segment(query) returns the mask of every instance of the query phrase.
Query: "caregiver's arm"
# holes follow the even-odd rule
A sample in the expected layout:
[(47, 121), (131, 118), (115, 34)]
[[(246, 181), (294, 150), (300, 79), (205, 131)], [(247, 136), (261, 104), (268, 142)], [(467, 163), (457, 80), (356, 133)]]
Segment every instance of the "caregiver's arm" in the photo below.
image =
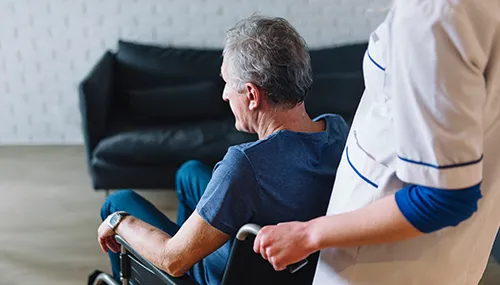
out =
[(310, 221), (306, 226), (309, 233), (306, 241), (311, 245), (313, 252), (324, 248), (333, 247), (354, 246), (389, 243), (399, 241), (418, 236), (423, 233), (429, 233), (450, 226), (455, 226), (470, 217), (477, 209), (477, 202), (481, 196), (479, 185), (465, 189), (451, 191), (418, 186), (411, 186), (400, 190), (395, 195), (391, 195), (361, 209), (348, 213), (332, 216), (323, 217)]
[(333, 216), (325, 216), (306, 222), (297, 222), (283, 223), (276, 226), (269, 226), (262, 228), (254, 242), (254, 251), (260, 254), (271, 263), (276, 270), (282, 270), (288, 265), (303, 259), (321, 249), (331, 247), (354, 246), (365, 244), (387, 243), (414, 237), (423, 234), (409, 223), (398, 208), (393, 194), (361, 209), (347, 213)]
[(259, 232), (254, 244), (254, 250), (270, 261), (276, 270), (282, 270), (289, 264), (294, 263), (321, 249), (335, 247), (355, 246), (379, 244), (395, 242), (411, 238), (449, 226), (455, 226), (470, 217), (477, 209), (477, 202), (481, 195), (479, 185), (459, 190), (444, 190), (418, 186), (411, 186), (401, 189), (394, 195), (388, 196), (358, 210), (338, 215), (321, 217), (304, 223), (294, 222), (265, 227)]
[(361, 209), (351, 212), (343, 214), (318, 218), (307, 223), (306, 229), (308, 232), (308, 243), (312, 246), (313, 252), (324, 248), (333, 247), (358, 246), (360, 245), (388, 243), (410, 238), (423, 234), (418, 230), (404, 217), (396, 203), (394, 195), (391, 195)]

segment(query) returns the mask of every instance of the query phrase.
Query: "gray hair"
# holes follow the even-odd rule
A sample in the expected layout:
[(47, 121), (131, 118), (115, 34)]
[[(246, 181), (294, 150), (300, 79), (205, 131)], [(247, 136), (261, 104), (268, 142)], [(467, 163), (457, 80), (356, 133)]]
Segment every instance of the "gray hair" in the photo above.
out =
[(239, 92), (243, 91), (245, 83), (252, 83), (263, 90), (269, 103), (289, 108), (293, 107), (305, 100), (312, 83), (312, 71), (306, 42), (286, 19), (280, 18), (274, 18), (254, 15), (249, 18), (238, 22), (236, 26), (227, 31), (223, 56), (230, 78), (227, 83)]

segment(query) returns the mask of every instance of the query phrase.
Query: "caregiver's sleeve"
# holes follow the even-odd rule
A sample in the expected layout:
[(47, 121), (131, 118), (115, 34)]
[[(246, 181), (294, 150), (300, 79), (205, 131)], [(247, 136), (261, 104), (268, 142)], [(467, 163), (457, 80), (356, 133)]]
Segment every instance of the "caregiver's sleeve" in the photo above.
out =
[(436, 13), (434, 1), (417, 1), (399, 1), (391, 32), (393, 39), (390, 49), (391, 60), (387, 68), (388, 91), (394, 97), (390, 107), (394, 109), (394, 120), (398, 159), (396, 173), (399, 178), (406, 183), (447, 190), (465, 189), (479, 184), (482, 179), (483, 155), (483, 135), (482, 112), (486, 94), (485, 80), (483, 73), (487, 60), (487, 55), (480, 46), (481, 39), (476, 38), (484, 32), (474, 30), (466, 11), (456, 9), (452, 6), (442, 8), (448, 10), (444, 13)]

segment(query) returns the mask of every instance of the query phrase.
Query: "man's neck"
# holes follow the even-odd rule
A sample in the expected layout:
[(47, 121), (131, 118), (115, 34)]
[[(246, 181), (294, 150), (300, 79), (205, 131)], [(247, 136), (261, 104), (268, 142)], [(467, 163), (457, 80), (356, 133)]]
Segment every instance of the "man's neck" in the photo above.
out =
[(324, 122), (315, 122), (311, 120), (304, 107), (303, 103), (291, 109), (285, 110), (276, 110), (273, 112), (265, 112), (259, 117), (258, 124), (256, 131), (260, 139), (264, 139), (273, 133), (282, 130), (287, 130), (295, 132), (320, 132), (325, 130), (326, 126)]

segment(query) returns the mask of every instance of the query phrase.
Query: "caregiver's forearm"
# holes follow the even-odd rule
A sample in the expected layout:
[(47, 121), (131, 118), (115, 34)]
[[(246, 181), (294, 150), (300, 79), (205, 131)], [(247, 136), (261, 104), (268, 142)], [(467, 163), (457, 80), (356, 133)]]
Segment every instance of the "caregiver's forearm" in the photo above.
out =
[(325, 216), (307, 222), (308, 239), (311, 243), (312, 248), (316, 251), (325, 248), (367, 245), (388, 243), (399, 241), (415, 237), (423, 234), (408, 222), (399, 209), (396, 203), (394, 195), (390, 195), (360, 209), (350, 212), (332, 216)]

